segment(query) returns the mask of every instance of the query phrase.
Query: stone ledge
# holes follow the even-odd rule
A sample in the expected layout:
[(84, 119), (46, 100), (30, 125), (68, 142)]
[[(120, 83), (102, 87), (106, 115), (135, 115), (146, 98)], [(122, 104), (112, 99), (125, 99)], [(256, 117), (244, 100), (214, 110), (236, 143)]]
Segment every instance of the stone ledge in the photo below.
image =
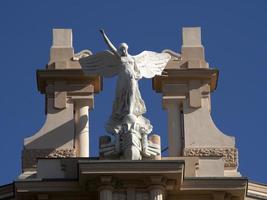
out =
[(207, 81), (210, 86), (211, 92), (215, 90), (216, 90), (218, 78), (219, 76), (219, 70), (215, 69), (211, 69), (200, 68), (196, 69), (165, 69), (168, 74), (167, 76), (156, 76), (152, 79), (152, 83), (153, 91), (154, 89), (157, 93), (162, 92), (163, 86), (165, 84), (172, 84), (186, 82), (190, 80), (198, 80)]
[(23, 149), (22, 154), (22, 167), (23, 171), (26, 169), (32, 168), (36, 168), (37, 166), (37, 159), (40, 158), (65, 158), (76, 157), (76, 154), (75, 149)]
[(45, 92), (45, 90), (48, 82), (53, 83), (57, 81), (62, 81), (70, 83), (85, 83), (90, 84), (94, 86), (94, 92), (97, 93), (101, 91), (102, 89), (102, 78), (99, 76), (90, 76), (85, 74), (82, 69), (50, 69), (48, 70), (38, 70), (36, 71), (38, 92), (39, 90), (43, 95)]

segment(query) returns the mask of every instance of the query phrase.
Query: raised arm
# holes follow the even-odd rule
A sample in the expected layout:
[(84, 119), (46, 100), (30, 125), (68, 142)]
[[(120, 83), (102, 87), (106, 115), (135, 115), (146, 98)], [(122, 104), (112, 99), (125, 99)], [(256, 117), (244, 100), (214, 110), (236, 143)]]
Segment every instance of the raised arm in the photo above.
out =
[(120, 57), (118, 53), (116, 48), (115, 47), (109, 39), (105, 33), (103, 29), (100, 29), (100, 33), (101, 33), (105, 42), (113, 53), (119, 58)]

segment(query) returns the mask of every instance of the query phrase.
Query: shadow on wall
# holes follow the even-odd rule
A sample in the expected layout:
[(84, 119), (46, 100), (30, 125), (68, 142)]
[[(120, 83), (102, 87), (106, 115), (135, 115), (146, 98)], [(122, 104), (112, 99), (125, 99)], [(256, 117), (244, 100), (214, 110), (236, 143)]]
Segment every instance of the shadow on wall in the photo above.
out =
[(45, 132), (46, 133), (34, 139), (26, 145), (25, 144), (25, 148), (35, 149), (39, 149), (56, 148), (54, 149), (61, 147), (65, 145), (69, 146), (72, 144), (67, 145), (69, 143), (74, 139), (74, 119), (73, 119), (57, 127), (52, 130)]
[[(27, 144), (25, 146), (26, 149), (56, 149), (61, 147), (64, 148), (73, 148), (75, 143), (75, 132), (79, 132), (78, 133), (84, 129), (88, 121), (88, 116), (84, 115), (80, 117), (79, 122), (79, 130), (75, 130), (75, 123), (74, 119), (70, 120), (67, 122), (49, 131), (44, 130), (45, 133), (39, 136), (39, 138), (36, 134), (37, 137)], [(46, 129), (45, 125), (44, 124), (44, 129)]]

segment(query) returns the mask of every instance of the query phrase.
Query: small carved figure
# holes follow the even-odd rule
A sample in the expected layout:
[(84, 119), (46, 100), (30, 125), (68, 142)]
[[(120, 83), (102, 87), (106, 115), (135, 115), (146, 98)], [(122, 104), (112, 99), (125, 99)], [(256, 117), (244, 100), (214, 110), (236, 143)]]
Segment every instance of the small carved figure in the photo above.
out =
[(146, 111), (146, 107), (139, 90), (138, 81), (142, 78), (151, 78), (157, 75), (161, 75), (167, 63), (171, 57), (168, 53), (158, 53), (150, 51), (144, 51), (138, 55), (133, 56), (128, 53), (128, 46), (126, 43), (122, 43), (117, 50), (103, 30), (100, 30), (105, 42), (106, 42), (111, 51), (106, 51), (78, 59), (84, 71), (89, 74), (102, 75), (100, 76), (108, 77), (118, 75), (115, 98), (113, 105), (112, 113), (105, 127), (107, 132), (114, 134), (121, 134), (127, 126), (128, 131), (132, 129), (147, 137), (147, 134), (151, 133), (152, 127), (149, 120), (142, 116)]

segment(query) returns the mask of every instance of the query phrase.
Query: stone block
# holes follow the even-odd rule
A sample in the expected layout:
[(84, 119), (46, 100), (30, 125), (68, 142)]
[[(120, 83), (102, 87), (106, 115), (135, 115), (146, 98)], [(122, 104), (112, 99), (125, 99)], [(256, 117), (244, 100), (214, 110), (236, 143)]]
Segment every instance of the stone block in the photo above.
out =
[(200, 68), (207, 68), (205, 69), (209, 68), (209, 67), (208, 63), (204, 60), (188, 60), (187, 65), (187, 66), (189, 69)]
[(68, 68), (68, 61), (66, 60), (62, 60), (64, 61), (58, 61), (54, 63), (54, 69), (64, 69)]
[(37, 160), (41, 158), (66, 158), (75, 157), (75, 149), (71, 148), (61, 148), (57, 149), (53, 148), (39, 149), (28, 149), (24, 148), (22, 152), (22, 170), (25, 171), (32, 170), (36, 168), (37, 166)]
[(202, 46), (201, 41), (201, 28), (199, 27), (183, 27), (182, 32), (183, 47), (200, 47)]
[(72, 30), (70, 29), (53, 29), (53, 46), (51, 47), (62, 47), (60, 48), (65, 47), (72, 48)]
[(209, 157), (211, 158), (200, 158), (199, 161), (199, 168), (197, 171), (197, 176), (202, 177), (223, 177), (224, 175), (224, 162), (222, 158), (215, 158)]
[(68, 85), (66, 86), (66, 90), (70, 90), (68, 91), (68, 95), (74, 96), (76, 95), (81, 96), (85, 95), (86, 96), (91, 94), (94, 93), (94, 86), (91, 84), (84, 85), (80, 84), (71, 84), (73, 85)]
[(34, 135), (30, 137), (24, 139), (24, 147), (27, 149), (60, 149), (58, 148), (72, 149), (74, 145), (73, 146), (74, 132), (74, 125), (73, 108), (73, 104), (67, 102), (66, 109), (60, 110), (54, 108), (54, 98), (47, 98), (47, 114), (45, 123), (41, 129)]
[(186, 69), (189, 67), (187, 66), (188, 64), (186, 60), (170, 60), (167, 65), (166, 64), (165, 70), (170, 69)]
[[(204, 49), (203, 47), (182, 47), (181, 51), (182, 55), (185, 60), (205, 60)], [(192, 65), (194, 63), (191, 63), (191, 67)], [(192, 66), (191, 68), (193, 68)]]
[(201, 91), (203, 95), (209, 95), (211, 91), (210, 89), (210, 85), (208, 83), (204, 83), (201, 87)]
[(55, 92), (54, 95), (54, 107), (57, 109), (62, 109), (66, 108), (66, 104), (67, 94), (66, 92)]
[(204, 147), (223, 148), (235, 148), (235, 138), (226, 135), (219, 130), (214, 123), (207, 108), (203, 106), (197, 109), (193, 108), (189, 105), (189, 101), (184, 101), (183, 107), (184, 115), (184, 120), (185, 144), (185, 148), (200, 148)]
[(48, 69), (64, 69), (69, 68), (69, 65), (70, 61), (74, 54), (74, 52), (73, 48), (56, 48), (52, 47), (50, 50), (50, 60), (48, 65)]
[(53, 39), (52, 46), (50, 52), (50, 60), (48, 65), (48, 69), (64, 69), (69, 68), (69, 63), (74, 54), (74, 51), (72, 45), (72, 30), (70, 29), (53, 29)]
[(46, 159), (48, 158), (44, 159), (38, 159), (37, 166), (37, 177), (41, 179), (61, 178), (68, 178), (72, 179), (77, 178), (77, 160), (73, 158), (63, 159), (65, 158), (55, 159), (57, 158), (51, 159)]
[(164, 84), (162, 89), (164, 97), (165, 96), (185, 96), (188, 90), (187, 84), (182, 84), (182, 83), (180, 84)]
[(66, 108), (67, 92), (63, 91), (59, 91), (58, 88), (60, 88), (66, 85), (66, 83), (61, 81), (57, 81), (59, 82), (55, 82), (55, 86), (54, 99), (54, 107), (57, 109), (62, 109)]
[(191, 80), (193, 81), (189, 81), (189, 103), (190, 107), (194, 108), (198, 108), (201, 107), (201, 92), (200, 88), (201, 86), (201, 82), (197, 80)]

